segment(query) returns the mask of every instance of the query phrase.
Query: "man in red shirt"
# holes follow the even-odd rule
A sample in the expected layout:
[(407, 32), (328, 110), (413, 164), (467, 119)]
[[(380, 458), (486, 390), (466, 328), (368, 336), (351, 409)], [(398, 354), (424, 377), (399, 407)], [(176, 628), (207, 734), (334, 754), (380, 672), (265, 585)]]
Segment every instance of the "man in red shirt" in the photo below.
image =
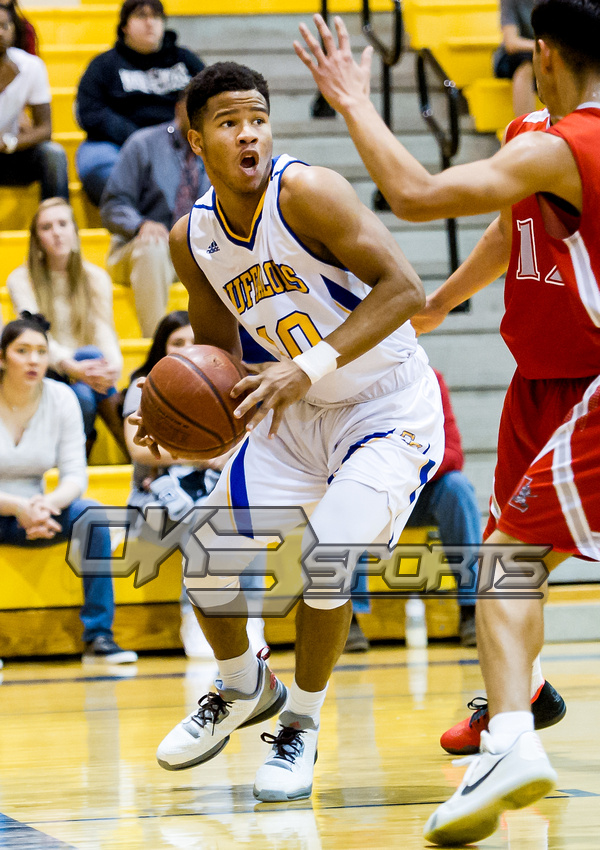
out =
[[(597, 154), (600, 131), (600, 5), (590, 0), (541, 0), (531, 16), (535, 37), (533, 63), (540, 97), (549, 109), (511, 124), (507, 144), (492, 158), (431, 175), (403, 147), (381, 121), (369, 99), (371, 48), (366, 49), (360, 65), (354, 63), (345, 26), (336, 18), (339, 48), (321, 19), (317, 21), (324, 49), (304, 26), (301, 31), (316, 60), (298, 43), (294, 49), (311, 71), (328, 102), (341, 112), (368, 170), (398, 216), (414, 221), (502, 211), (463, 266), (432, 297), (415, 325), (420, 332), (436, 327), (450, 310), (507, 271), (507, 313), (501, 329), (518, 363), (503, 414), (499, 449), (499, 466), (488, 543), (553, 544), (554, 550), (544, 560), (550, 570), (572, 553), (600, 561), (600, 287), (600, 226), (596, 212), (600, 204), (600, 169)], [(497, 828), (502, 810), (528, 805), (553, 788), (557, 778), (533, 729), (530, 701), (531, 666), (543, 644), (543, 607), (540, 599), (503, 599), (493, 592), (478, 602), (478, 649), (489, 701), (489, 732), (482, 732), (480, 755), (475, 758), (456, 793), (433, 813), (425, 828), (425, 838), (440, 845), (461, 844), (483, 839)]]

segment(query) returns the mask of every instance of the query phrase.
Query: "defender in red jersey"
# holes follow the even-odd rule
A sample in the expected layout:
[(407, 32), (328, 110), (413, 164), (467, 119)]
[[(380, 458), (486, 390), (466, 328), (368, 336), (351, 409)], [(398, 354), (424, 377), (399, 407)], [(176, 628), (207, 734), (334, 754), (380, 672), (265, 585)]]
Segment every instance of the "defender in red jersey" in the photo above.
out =
[[(302, 26), (301, 31), (310, 52), (297, 42), (294, 47), (330, 104), (342, 114), (356, 146), (371, 175), (399, 218), (421, 221), (501, 211), (464, 264), (428, 301), (424, 311), (411, 319), (418, 332), (427, 332), (441, 323), (451, 309), (506, 273), (506, 313), (500, 330), (518, 363), (502, 416), (495, 490), (488, 542), (503, 545), (512, 543), (553, 544), (554, 550), (544, 559), (549, 570), (573, 553), (600, 561), (600, 217), (600, 163), (596, 160), (600, 141), (600, 6), (597, 0), (541, 0), (532, 13), (532, 23), (536, 38), (533, 62), (540, 97), (548, 108), (512, 122), (503, 148), (488, 160), (454, 167), (431, 176), (388, 131), (368, 98), (372, 49), (367, 47), (360, 64), (354, 62), (345, 25), (336, 17), (338, 45), (320, 17), (315, 18), (323, 46)], [(543, 644), (543, 611), (541, 599), (501, 599), (493, 592), (477, 605), (478, 651), (489, 700), (489, 730), (480, 733), (481, 752), (469, 768), (456, 794), (433, 813), (425, 828), (426, 839), (438, 844), (464, 844), (484, 838), (496, 829), (502, 810), (528, 805), (552, 788), (557, 778), (533, 729), (530, 686), (532, 664)]]

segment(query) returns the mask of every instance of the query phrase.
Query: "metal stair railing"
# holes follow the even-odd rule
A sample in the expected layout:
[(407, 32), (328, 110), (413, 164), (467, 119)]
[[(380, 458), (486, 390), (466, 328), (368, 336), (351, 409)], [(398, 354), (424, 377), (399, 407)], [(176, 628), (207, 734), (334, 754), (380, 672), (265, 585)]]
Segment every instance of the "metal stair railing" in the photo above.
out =
[[(419, 94), (421, 115), (437, 142), (439, 148), (442, 170), (449, 168), (460, 147), (460, 124), (459, 117), (464, 105), (463, 95), (454, 82), (448, 76), (428, 48), (418, 50), (416, 61), (416, 72)], [(430, 89), (428, 79), (428, 68), (442, 85), (442, 90), (445, 96), (447, 113), (445, 127), (437, 120), (432, 106)], [(455, 218), (446, 219), (446, 228), (448, 243), (450, 275), (460, 266), (458, 246), (458, 226)], [(469, 300), (456, 307), (453, 312), (468, 312), (470, 308)]]

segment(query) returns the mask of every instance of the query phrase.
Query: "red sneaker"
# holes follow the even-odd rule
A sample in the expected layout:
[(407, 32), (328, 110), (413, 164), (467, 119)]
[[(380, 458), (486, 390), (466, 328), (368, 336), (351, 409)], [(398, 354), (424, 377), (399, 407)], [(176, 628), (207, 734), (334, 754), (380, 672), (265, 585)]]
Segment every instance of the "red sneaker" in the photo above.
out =
[[(441, 736), (440, 743), (444, 750), (453, 755), (471, 755), (479, 752), (481, 731), (488, 731), (489, 717), (487, 700), (481, 697), (477, 697), (468, 703), (468, 708), (472, 710), (473, 714), (448, 730)], [(535, 729), (543, 729), (558, 723), (564, 716), (566, 712), (566, 705), (563, 699), (553, 686), (549, 682), (545, 682), (534, 696), (531, 703)]]

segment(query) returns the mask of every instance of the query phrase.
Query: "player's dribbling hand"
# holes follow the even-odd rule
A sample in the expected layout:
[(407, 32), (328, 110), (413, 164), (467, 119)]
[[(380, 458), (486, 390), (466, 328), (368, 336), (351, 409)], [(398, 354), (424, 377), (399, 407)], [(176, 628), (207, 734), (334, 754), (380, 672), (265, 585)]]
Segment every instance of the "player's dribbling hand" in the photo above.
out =
[(370, 45), (363, 51), (360, 64), (356, 63), (352, 55), (348, 32), (341, 18), (336, 16), (334, 20), (338, 41), (337, 46), (331, 31), (320, 14), (313, 17), (323, 44), (323, 48), (304, 24), (300, 24), (299, 29), (309, 49), (316, 60), (316, 64), (308, 51), (296, 40), (293, 44), (295, 52), (304, 64), (309, 68), (318, 87), (330, 105), (341, 113), (352, 104), (359, 100), (369, 99), (371, 68), (373, 49)]
[(273, 410), (273, 416), (268, 437), (274, 437), (282, 420), (285, 409), (293, 403), (304, 397), (311, 385), (310, 380), (306, 374), (297, 364), (286, 360), (271, 365), (258, 375), (251, 375), (244, 378), (235, 385), (231, 392), (232, 398), (237, 398), (245, 392), (250, 393), (234, 411), (235, 418), (242, 418), (251, 408), (260, 403), (260, 407), (246, 427), (250, 432)]

